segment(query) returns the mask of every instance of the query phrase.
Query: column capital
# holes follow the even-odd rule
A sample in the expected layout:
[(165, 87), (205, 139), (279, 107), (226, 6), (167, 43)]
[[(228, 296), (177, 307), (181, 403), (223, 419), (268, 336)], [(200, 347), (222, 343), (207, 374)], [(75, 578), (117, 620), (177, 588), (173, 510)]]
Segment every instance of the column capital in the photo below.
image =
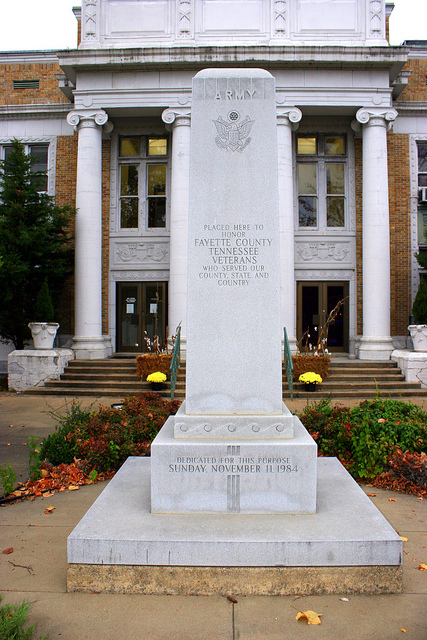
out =
[(286, 107), (282, 106), (278, 106), (276, 110), (277, 124), (292, 127), (292, 130), (296, 130), (302, 117), (302, 111), (298, 107), (292, 106)]
[(162, 112), (162, 120), (169, 126), (167, 127), (169, 130), (175, 127), (180, 126), (190, 126), (191, 122), (191, 112), (188, 107), (179, 108), (178, 106), (173, 108), (168, 108)]
[(112, 130), (113, 126), (111, 122), (107, 123), (108, 119), (108, 115), (104, 110), (98, 109), (74, 109), (67, 114), (67, 122), (77, 130), (79, 128), (96, 128), (106, 126), (105, 130), (109, 133)]
[(361, 107), (356, 114), (356, 121), (352, 122), (352, 127), (355, 131), (360, 125), (371, 126), (381, 126), (390, 128), (391, 124), (396, 118), (398, 114), (397, 110), (391, 107)]

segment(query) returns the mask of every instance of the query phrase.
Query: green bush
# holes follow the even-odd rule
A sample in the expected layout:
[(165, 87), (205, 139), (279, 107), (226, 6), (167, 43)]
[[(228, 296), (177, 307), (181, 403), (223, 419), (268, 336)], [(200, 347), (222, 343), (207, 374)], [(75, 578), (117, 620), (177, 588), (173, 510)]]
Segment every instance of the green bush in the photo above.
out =
[(40, 461), (47, 459), (54, 466), (58, 465), (62, 463), (71, 464), (78, 455), (79, 450), (77, 441), (80, 431), (84, 429), (94, 412), (89, 409), (82, 409), (77, 402), (72, 402), (70, 407), (63, 416), (55, 413), (50, 414), (57, 420), (58, 424), (56, 431), (41, 442), (40, 449)]
[(412, 312), (413, 315), (417, 324), (427, 324), (427, 286), (424, 280), (425, 279), (421, 279), (413, 305)]
[(54, 322), (55, 316), (54, 308), (50, 294), (49, 289), (47, 278), (44, 281), (36, 298), (34, 310), (34, 322)]
[(41, 460), (46, 459), (53, 465), (64, 463), (70, 464), (76, 458), (85, 459), (90, 468), (100, 472), (119, 469), (128, 456), (145, 455), (149, 450), (150, 444), (169, 416), (175, 414), (180, 405), (178, 401), (166, 401), (157, 394), (150, 392), (125, 399), (121, 409), (111, 408), (101, 408), (96, 412), (81, 409), (78, 404), (73, 404), (67, 414), (60, 419), (60, 424), (57, 430), (42, 442), (40, 456)]
[[(20, 605), (14, 604), (9, 604), (0, 606), (0, 640), (32, 640), (34, 632), (34, 625), (28, 626), (25, 630), (23, 627), (26, 623), (28, 613), (30, 605), (24, 601)], [(46, 640), (46, 636), (44, 636), (38, 640)], [(0, 602), (2, 601), (2, 597), (0, 594)]]
[(402, 401), (377, 398), (363, 402), (354, 408), (332, 407), (329, 400), (322, 400), (314, 405), (307, 406), (299, 417), (316, 441), (321, 455), (336, 456), (343, 462), (355, 478), (363, 478), (375, 476), (383, 471), (391, 455), (398, 449), (410, 452), (424, 452), (427, 448), (427, 413), (418, 407)]

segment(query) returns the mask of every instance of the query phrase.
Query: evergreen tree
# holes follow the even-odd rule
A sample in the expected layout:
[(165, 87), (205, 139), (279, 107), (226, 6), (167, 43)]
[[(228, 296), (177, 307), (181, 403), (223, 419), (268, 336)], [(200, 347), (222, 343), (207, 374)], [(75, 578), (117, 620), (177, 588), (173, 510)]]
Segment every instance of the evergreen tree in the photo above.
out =
[(70, 207), (59, 207), (55, 205), (53, 198), (44, 193), (38, 191), (43, 174), (32, 170), (33, 161), (25, 152), (25, 148), (21, 141), (14, 139), (7, 160), (1, 163), (0, 186), (0, 292), (0, 339), (13, 341), (16, 349), (22, 349), (26, 338), (30, 336), (27, 324), (32, 321), (41, 321), (34, 316), (36, 297), (46, 279), (54, 300), (72, 268), (72, 250), (70, 246), (71, 237), (68, 232), (71, 216), (76, 212)]

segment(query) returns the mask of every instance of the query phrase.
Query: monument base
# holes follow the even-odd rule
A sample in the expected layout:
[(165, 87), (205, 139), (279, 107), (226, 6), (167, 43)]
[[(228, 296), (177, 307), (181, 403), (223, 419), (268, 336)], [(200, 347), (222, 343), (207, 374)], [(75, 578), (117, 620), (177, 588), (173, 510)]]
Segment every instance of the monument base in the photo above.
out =
[(316, 488), (317, 446), (297, 416), (291, 416), (290, 428), (294, 434), (294, 438), (238, 439), (234, 440), (197, 438), (174, 439), (174, 426), (183, 419), (177, 416), (170, 416), (151, 445), (151, 509), (152, 513), (187, 514), (313, 514), (316, 510)]
[(289, 593), (397, 593), (402, 588), (402, 540), (338, 461), (332, 458), (318, 458), (317, 512), (313, 515), (248, 515), (236, 514), (214, 515), (176, 515), (152, 514), (150, 510), (150, 458), (129, 458), (70, 535), (68, 539), (68, 590), (73, 591), (204, 594), (233, 592), (250, 595), (283, 595)]

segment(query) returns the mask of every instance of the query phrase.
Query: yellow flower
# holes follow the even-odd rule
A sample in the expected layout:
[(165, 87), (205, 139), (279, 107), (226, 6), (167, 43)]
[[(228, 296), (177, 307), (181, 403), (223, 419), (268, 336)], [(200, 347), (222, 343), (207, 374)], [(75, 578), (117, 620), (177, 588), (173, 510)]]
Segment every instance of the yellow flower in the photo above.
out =
[(166, 381), (167, 378), (166, 375), (160, 372), (156, 372), (149, 375), (148, 376), (146, 380), (149, 382), (157, 383), (161, 383)]
[(299, 381), (305, 384), (307, 384), (311, 383), (318, 384), (322, 383), (322, 379), (320, 375), (316, 373), (312, 372), (308, 372), (301, 374), (299, 377)]

